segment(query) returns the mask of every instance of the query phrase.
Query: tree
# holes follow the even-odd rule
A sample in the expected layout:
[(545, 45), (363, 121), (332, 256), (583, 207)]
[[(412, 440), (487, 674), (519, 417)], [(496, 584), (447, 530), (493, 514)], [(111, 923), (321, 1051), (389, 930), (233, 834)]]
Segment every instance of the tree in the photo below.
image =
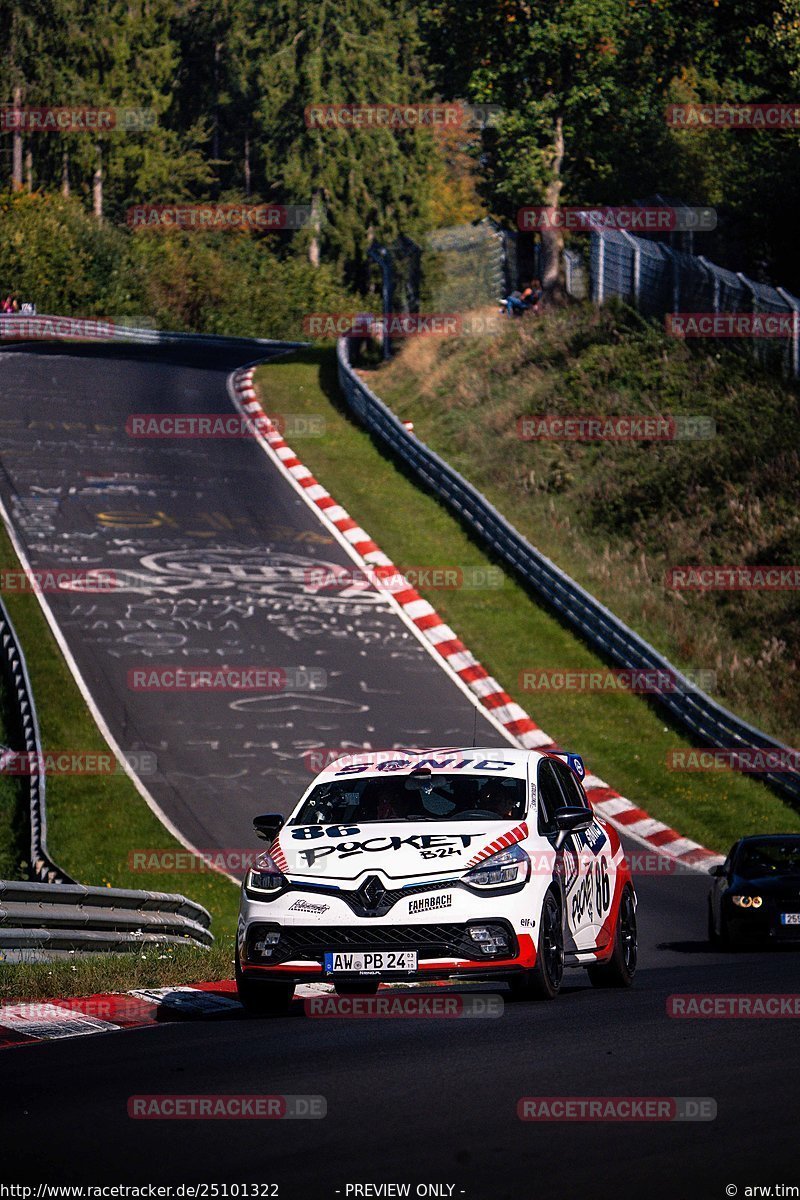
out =
[[(667, 137), (663, 128), (664, 66), (669, 60), (668, 14), (658, 5), (610, 0), (479, 0), (467, 9), (457, 0), (436, 0), (426, 6), (423, 26), (439, 59), (441, 81), (452, 76), (474, 101), (501, 105), (505, 115), (488, 129), (485, 151), (487, 194), (495, 211), (513, 221), (520, 206), (539, 205), (555, 210), (565, 201), (585, 205), (621, 199), (634, 173), (630, 168), (637, 149), (643, 153), (635, 160), (637, 187), (649, 191), (659, 156), (652, 151)], [(552, 224), (542, 231), (544, 288), (551, 297), (559, 293), (563, 232)]]
[(325, 259), (339, 264), (346, 279), (364, 287), (366, 250), (373, 237), (391, 242), (401, 231), (411, 236), (424, 227), (429, 195), (428, 166), (432, 160), (431, 137), (423, 130), (308, 128), (304, 113), (312, 105), (424, 102), (428, 94), (422, 77), (415, 17), (405, 3), (374, 0), (321, 0), (315, 5), (298, 4), (295, 0), (274, 0), (269, 22), (255, 48), (259, 63), (257, 116), (262, 160), (268, 189), (283, 202), (311, 206), (311, 223), (299, 236), (311, 263)]

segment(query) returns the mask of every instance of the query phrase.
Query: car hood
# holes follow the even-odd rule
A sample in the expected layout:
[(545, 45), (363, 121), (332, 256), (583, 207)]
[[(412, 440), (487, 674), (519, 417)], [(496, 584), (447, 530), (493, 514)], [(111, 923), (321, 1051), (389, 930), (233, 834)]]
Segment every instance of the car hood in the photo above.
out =
[(733, 882), (733, 887), (770, 894), (787, 895), (800, 898), (800, 875), (796, 874), (789, 875), (771, 875), (753, 878), (737, 876)]
[(321, 883), (357, 880), (366, 873), (378, 871), (387, 879), (400, 881), (427, 876), (459, 875), (486, 857), (527, 837), (527, 823), (506, 819), (455, 822), (420, 821), (369, 823), (358, 826), (285, 827), (273, 843), (270, 852), (278, 867), (291, 878), (313, 878)]

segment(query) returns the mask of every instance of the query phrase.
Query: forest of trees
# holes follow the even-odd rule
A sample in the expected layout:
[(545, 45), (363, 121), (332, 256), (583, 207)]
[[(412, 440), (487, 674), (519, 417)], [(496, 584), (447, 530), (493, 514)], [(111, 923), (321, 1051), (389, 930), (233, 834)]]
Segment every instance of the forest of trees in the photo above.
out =
[[(792, 102), (800, 83), (800, 0), (355, 0), (1, 0), (0, 104), (12, 106), (103, 106), (151, 113), (147, 128), (63, 133), (4, 129), (0, 136), (0, 284), (33, 287), (35, 280), (72, 270), (47, 301), (159, 312), (159, 296), (178, 290), (184, 323), (191, 324), (232, 287), (239, 270), (314, 301), (366, 290), (365, 253), (372, 239), (388, 240), (490, 215), (512, 226), (519, 206), (534, 204), (624, 204), (658, 193), (717, 208), (721, 227), (709, 252), (719, 261), (798, 290), (800, 258), (790, 224), (800, 193), (798, 130), (677, 130), (666, 125), (665, 107), (672, 102)], [(133, 204), (208, 201), (310, 205), (312, 221), (294, 233), (208, 234), (128, 230), (125, 213)], [(455, 129), (309, 129), (304, 112), (313, 104), (430, 102), (440, 100), (499, 106), (499, 116)]]

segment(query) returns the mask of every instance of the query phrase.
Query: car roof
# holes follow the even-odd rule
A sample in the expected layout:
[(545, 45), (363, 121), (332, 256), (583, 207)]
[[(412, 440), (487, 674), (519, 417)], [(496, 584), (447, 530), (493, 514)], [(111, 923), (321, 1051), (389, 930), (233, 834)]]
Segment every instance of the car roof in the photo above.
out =
[[(540, 751), (504, 746), (448, 746), (444, 747), (431, 747), (413, 750), (401, 749), (396, 750), (356, 751), (344, 754), (324, 767), (316, 778), (320, 780), (330, 777), (337, 777), (344, 767), (354, 768), (347, 774), (374, 774), (385, 778), (387, 773), (383, 765), (391, 761), (406, 760), (405, 766), (392, 769), (392, 774), (409, 773), (421, 765), (430, 766), (433, 772), (446, 772), (457, 761), (479, 762), (483, 760), (509, 763), (512, 769), (507, 774), (519, 777), (525, 777), (528, 764), (550, 756)], [(363, 771), (354, 769), (363, 762)]]
[(795, 832), (791, 833), (780, 833), (758, 834), (748, 835), (740, 839), (739, 845), (744, 845), (753, 842), (758, 842), (776, 840), (783, 840), (792, 839), (800, 841), (800, 833)]

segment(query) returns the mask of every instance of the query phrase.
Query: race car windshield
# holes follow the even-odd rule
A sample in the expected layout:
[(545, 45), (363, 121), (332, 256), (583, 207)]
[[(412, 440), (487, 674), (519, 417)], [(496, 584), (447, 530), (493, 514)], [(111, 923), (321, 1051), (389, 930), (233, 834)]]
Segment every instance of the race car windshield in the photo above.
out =
[(299, 813), (290, 823), (294, 825), (392, 822), (472, 820), (510, 820), (524, 817), (526, 792), (524, 780), (515, 778), (500, 779), (492, 774), (468, 776), (418, 773), (409, 775), (335, 780), (318, 785), (310, 794)]
[(736, 873), (746, 878), (760, 878), (772, 876), (778, 877), (800, 875), (800, 838), (793, 838), (778, 841), (768, 840), (746, 843), (741, 847), (736, 864)]

